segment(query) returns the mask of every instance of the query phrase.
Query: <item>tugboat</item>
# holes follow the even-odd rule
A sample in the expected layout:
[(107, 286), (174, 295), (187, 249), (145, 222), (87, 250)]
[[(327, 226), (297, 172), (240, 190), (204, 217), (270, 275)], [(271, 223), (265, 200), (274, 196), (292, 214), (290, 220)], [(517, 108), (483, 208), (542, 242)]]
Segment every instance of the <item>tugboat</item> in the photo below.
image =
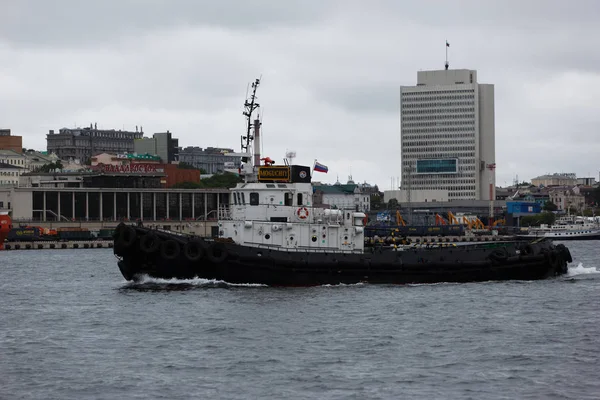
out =
[(391, 284), (488, 281), (498, 280), (539, 280), (567, 273), (567, 266), (572, 260), (569, 250), (563, 245), (554, 245), (551, 240), (518, 240), (489, 243), (476, 243), (455, 247), (434, 247), (426, 248), (395, 246), (365, 248), (365, 213), (354, 210), (324, 208), (314, 205), (310, 166), (281, 164), (276, 166), (270, 158), (260, 158), (260, 122), (252, 117), (257, 108), (256, 91), (261, 81), (257, 80), (252, 85), (252, 93), (245, 103), (244, 115), (247, 119), (247, 130), (242, 139), (242, 162), (239, 172), (244, 181), (231, 190), (229, 204), (219, 209), (218, 237), (206, 238), (121, 223), (114, 232), (114, 250), (121, 273), (128, 280), (138, 280), (146, 276), (169, 279), (205, 278), (234, 283), (265, 284), (275, 286), (301, 286), (366, 283)]

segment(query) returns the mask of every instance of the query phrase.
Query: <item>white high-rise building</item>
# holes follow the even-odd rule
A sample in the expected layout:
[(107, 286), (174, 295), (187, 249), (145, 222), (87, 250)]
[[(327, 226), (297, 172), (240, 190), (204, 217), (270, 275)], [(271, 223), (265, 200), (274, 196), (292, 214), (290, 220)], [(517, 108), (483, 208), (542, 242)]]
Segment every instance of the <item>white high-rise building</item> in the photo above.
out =
[(495, 198), (495, 132), (494, 109), (494, 84), (478, 84), (476, 70), (452, 70), (419, 71), (417, 75), (417, 86), (401, 86), (401, 114), (402, 200), (418, 202), (431, 201), (445, 201), (462, 199), (489, 200)]

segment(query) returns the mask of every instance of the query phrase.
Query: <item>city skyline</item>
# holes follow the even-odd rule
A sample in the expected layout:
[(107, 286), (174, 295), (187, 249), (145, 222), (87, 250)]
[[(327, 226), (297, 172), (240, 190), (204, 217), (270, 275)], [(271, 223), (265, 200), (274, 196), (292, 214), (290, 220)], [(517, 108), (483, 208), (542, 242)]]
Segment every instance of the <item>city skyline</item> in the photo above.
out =
[(135, 1), (84, 3), (63, 0), (53, 3), (26, 1), (5, 4), (6, 23), (0, 28), (0, 86), (4, 94), (0, 102), (0, 125), (23, 137), (23, 147), (44, 150), (47, 130), (98, 122), (99, 128), (134, 130), (135, 125), (143, 125), (147, 133), (171, 131), (186, 146), (238, 148), (245, 124), (241, 112), (248, 82), (262, 75), (259, 98), (263, 120), (263, 154), (281, 161), (288, 149), (297, 151), (296, 163), (311, 164), (315, 158), (329, 167), (329, 173), (314, 177), (330, 184), (351, 174), (356, 182), (366, 181), (387, 190), (400, 172), (399, 86), (413, 85), (416, 71), (443, 69), (447, 48), (451, 69), (477, 69), (479, 81), (495, 84), (497, 186), (502, 186), (552, 172), (573, 172), (580, 176), (598, 177), (599, 166), (593, 164), (599, 149), (594, 134), (600, 124), (600, 58), (593, 50), (598, 34), (595, 18), (600, 12), (597, 2), (579, 1), (577, 8), (557, 1), (506, 2), (493, 4), (466, 1), (457, 4), (399, 4), (383, 1), (370, 5), (368, 11), (357, 2), (249, 3), (158, 2), (141, 10)]

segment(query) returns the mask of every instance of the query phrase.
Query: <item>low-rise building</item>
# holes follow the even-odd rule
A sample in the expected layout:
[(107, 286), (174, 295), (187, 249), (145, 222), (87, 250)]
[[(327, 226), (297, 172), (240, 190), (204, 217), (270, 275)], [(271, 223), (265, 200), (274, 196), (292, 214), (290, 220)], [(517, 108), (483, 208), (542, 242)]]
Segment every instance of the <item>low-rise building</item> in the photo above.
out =
[(349, 180), (348, 184), (342, 184), (338, 182), (334, 185), (318, 184), (313, 184), (314, 198), (313, 202), (317, 205), (328, 205), (333, 208), (344, 209), (351, 209), (365, 212), (370, 211), (370, 192), (363, 191), (360, 186)]
[(44, 166), (58, 161), (58, 157), (54, 154), (49, 155), (44, 153), (33, 150), (27, 150), (22, 153), (25, 158), (25, 171), (29, 172), (34, 171)]
[(586, 204), (584, 195), (580, 194), (578, 187), (560, 187), (554, 188), (548, 192), (550, 201), (558, 207), (558, 211), (563, 211), (567, 212), (571, 208), (579, 212), (580, 212), (586, 209)]
[(549, 174), (536, 177), (531, 180), (531, 184), (537, 186), (546, 186), (544, 187), (553, 186), (575, 186), (577, 183), (577, 178), (575, 173), (555, 173), (553, 174)]
[(19, 185), (19, 176), (20, 178), (22, 168), (14, 165), (8, 164), (0, 161), (0, 186), (5, 187), (15, 187)]
[(204, 149), (200, 147), (187, 147), (179, 150), (179, 161), (203, 170), (208, 174), (214, 174), (223, 172), (227, 169), (233, 169), (238, 168), (241, 162), (241, 158), (232, 154), (236, 154), (233, 149), (227, 148), (220, 148), (208, 147)]

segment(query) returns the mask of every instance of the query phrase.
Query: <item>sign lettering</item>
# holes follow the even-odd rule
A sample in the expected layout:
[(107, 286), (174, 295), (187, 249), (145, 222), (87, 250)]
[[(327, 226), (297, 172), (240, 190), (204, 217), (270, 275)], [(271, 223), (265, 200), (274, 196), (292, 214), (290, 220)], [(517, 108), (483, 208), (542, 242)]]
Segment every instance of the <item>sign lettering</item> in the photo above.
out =
[(142, 163), (138, 164), (114, 165), (106, 164), (102, 164), (98, 165), (98, 170), (105, 173), (149, 173), (164, 172), (164, 168), (158, 164), (149, 164)]
[(270, 166), (268, 167), (260, 167), (258, 173), (258, 179), (262, 181), (290, 181), (290, 168), (286, 166)]

